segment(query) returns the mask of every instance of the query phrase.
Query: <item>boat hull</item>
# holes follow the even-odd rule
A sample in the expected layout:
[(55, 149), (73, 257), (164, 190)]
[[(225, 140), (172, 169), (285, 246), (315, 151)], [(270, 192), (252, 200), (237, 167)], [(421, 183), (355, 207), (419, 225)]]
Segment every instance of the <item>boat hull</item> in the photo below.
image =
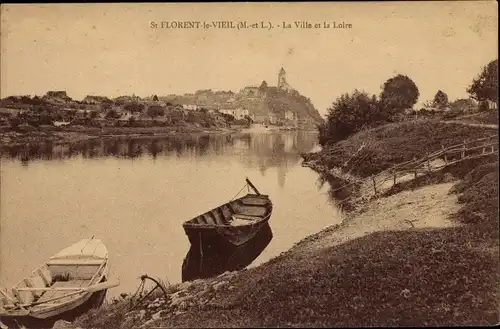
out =
[(206, 245), (208, 244), (223, 248), (225, 243), (234, 246), (239, 246), (246, 243), (255, 237), (262, 228), (268, 224), (268, 220), (264, 220), (249, 226), (227, 227), (218, 227), (208, 228), (204, 227), (200, 228), (195, 227), (185, 228), (185, 232), (192, 246)]
[(24, 327), (28, 329), (43, 328), (51, 328), (57, 320), (61, 320), (72, 321), (78, 317), (86, 313), (93, 308), (99, 308), (104, 302), (107, 290), (103, 290), (91, 294), (73, 302), (73, 303), (66, 305), (55, 313), (49, 314), (39, 313), (39, 314), (23, 316), (0, 316), (0, 322), (8, 327), (9, 329), (14, 328), (20, 328)]

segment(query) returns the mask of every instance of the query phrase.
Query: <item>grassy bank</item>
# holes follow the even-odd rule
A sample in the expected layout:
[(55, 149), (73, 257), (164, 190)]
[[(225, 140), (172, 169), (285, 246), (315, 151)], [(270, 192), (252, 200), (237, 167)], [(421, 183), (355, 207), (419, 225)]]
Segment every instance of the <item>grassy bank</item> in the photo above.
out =
[(387, 169), (396, 164), (425, 156), (426, 153), (431, 153), (438, 150), (443, 146), (448, 146), (497, 134), (499, 129), (487, 129), (480, 127), (473, 127), (465, 125), (428, 120), (415, 121), (387, 124), (373, 129), (362, 131), (348, 138), (333, 145), (327, 145), (321, 152), (305, 155), (305, 160), (309, 162), (317, 162), (330, 169), (336, 167), (345, 172), (361, 177), (367, 177)]
[[(131, 312), (130, 307), (135, 301), (127, 297), (81, 317), (75, 324), (87, 328), (190, 327), (298, 327), (381, 326), (441, 326), (498, 324), (499, 318), (499, 301), (498, 162), (494, 156), (459, 163), (445, 170), (399, 184), (371, 201), (361, 210), (347, 214), (343, 223), (306, 238), (287, 252), (258, 267), (170, 287), (168, 297), (157, 294)], [(364, 140), (371, 139), (371, 154), (374, 158), (350, 168), (360, 175), (377, 172), (397, 159), (401, 160), (420, 154), (422, 149), (433, 151), (432, 147), (496, 133), (485, 129), (457, 126), (457, 131), (440, 123), (421, 123), (390, 125), (360, 133), (311, 157), (321, 164), (335, 165), (346, 161)]]

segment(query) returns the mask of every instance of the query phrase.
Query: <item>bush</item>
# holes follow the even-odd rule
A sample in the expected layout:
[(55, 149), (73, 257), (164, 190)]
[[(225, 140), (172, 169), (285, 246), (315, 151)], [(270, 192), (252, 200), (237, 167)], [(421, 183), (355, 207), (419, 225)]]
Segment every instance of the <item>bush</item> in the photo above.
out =
[(327, 120), (322, 126), (319, 126), (319, 142), (322, 146), (329, 142), (335, 142), (343, 139), (367, 127), (376, 125), (383, 121), (383, 115), (379, 110), (375, 96), (369, 97), (366, 93), (355, 90), (351, 95), (345, 94), (341, 95), (332, 105), (332, 107), (328, 109)]
[(21, 122), (20, 118), (16, 117), (12, 117), (11, 119), (10, 117), (9, 123), (12, 129), (13, 128), (17, 128)]
[(110, 109), (106, 114), (105, 118), (106, 117), (108, 119), (117, 119), (121, 116), (117, 113), (117, 111), (113, 109)]
[(152, 118), (154, 118), (158, 116), (163, 116), (164, 114), (164, 110), (161, 106), (155, 105), (151, 106), (149, 106), (147, 110), (147, 114)]

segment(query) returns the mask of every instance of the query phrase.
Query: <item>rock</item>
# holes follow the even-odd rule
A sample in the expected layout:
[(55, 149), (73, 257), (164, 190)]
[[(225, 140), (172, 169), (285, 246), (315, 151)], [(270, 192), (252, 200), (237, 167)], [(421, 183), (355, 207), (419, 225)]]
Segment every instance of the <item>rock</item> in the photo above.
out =
[(193, 284), (193, 283), (189, 281), (185, 281), (187, 282), (184, 282), (178, 285), (179, 290), (186, 290), (190, 288)]
[(163, 311), (160, 311), (156, 313), (151, 316), (151, 317), (153, 320), (157, 320), (161, 318), (161, 315)]
[(405, 298), (407, 299), (409, 298), (411, 294), (410, 290), (405, 288), (405, 289), (402, 290), (400, 294), (401, 295)]
[(452, 174), (448, 173), (445, 173), (443, 179), (443, 183), (446, 183), (454, 181), (455, 179)]
[(189, 296), (181, 297), (172, 295), (170, 306), (173, 307), (179, 305), (184, 302), (189, 298)]
[(139, 317), (141, 320), (145, 318), (144, 317), (146, 316), (146, 310), (141, 310), (139, 313)]

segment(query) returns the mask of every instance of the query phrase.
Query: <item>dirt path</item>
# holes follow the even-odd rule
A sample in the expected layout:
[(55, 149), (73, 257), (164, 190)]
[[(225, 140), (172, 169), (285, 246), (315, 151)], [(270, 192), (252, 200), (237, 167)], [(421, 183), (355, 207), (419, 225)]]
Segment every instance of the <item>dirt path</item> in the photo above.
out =
[(327, 230), (318, 234), (318, 238), (311, 243), (306, 243), (297, 247), (297, 252), (306, 257), (319, 249), (332, 247), (377, 231), (390, 230), (403, 230), (448, 227), (457, 225), (449, 220), (448, 217), (459, 210), (460, 206), (457, 202), (457, 196), (448, 194), (453, 182), (423, 187), (414, 191), (404, 191), (395, 195), (373, 201), (364, 212), (346, 220), (342, 227), (336, 230)]

